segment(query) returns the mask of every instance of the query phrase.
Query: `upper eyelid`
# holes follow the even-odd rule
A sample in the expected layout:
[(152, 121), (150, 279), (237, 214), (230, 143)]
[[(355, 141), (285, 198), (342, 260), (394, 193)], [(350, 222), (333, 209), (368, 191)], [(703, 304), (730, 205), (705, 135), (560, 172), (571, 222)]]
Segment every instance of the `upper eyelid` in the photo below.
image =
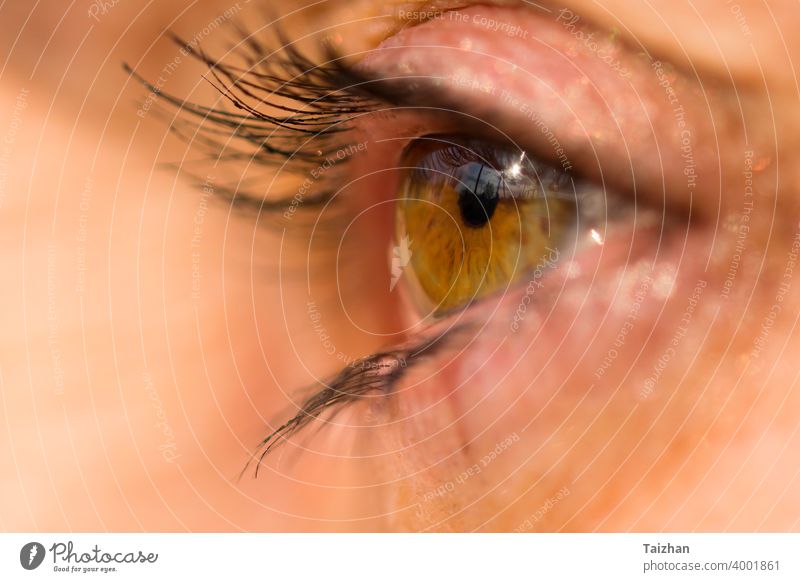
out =
[[(272, 79), (278, 83), (289, 82), (300, 83), (316, 92), (316, 96), (335, 94), (339, 98), (363, 105), (377, 102), (385, 104), (396, 104), (402, 101), (393, 90), (387, 90), (385, 78), (370, 74), (347, 63), (349, 59), (362, 57), (364, 53), (345, 57), (334, 50), (330, 45), (326, 46), (321, 59), (313, 59), (301, 53), (290, 44), (285, 46), (294, 52), (287, 58), (274, 48), (256, 43), (261, 53), (256, 58), (272, 54), (272, 61), (276, 62), (282, 59), (291, 64), (295, 56), (300, 56), (300, 62), (307, 70), (299, 70), (294, 65), (294, 71), (282, 79)], [(252, 195), (237, 188), (232, 188), (228, 196), (233, 200), (258, 209), (280, 211), (286, 208), (291, 202), (291, 195), (282, 200), (278, 195), (265, 200), (263, 195)], [(307, 173), (308, 166), (303, 164), (301, 159), (305, 151), (303, 147), (288, 150), (295, 160), (283, 168)], [(443, 104), (448, 106), (447, 96), (431, 92), (424, 99), (425, 104), (433, 108)], [(524, 149), (545, 160), (550, 160), (547, 148), (524, 142)], [(207, 109), (199, 108), (192, 114), (197, 118), (215, 122), (220, 120), (207, 116), (211, 113), (223, 113), (218, 109)], [(328, 185), (320, 182), (316, 190), (317, 196), (313, 198), (323, 203), (329, 199)], [(221, 70), (220, 65), (225, 65), (207, 57), (205, 53), (198, 51), (192, 54), (213, 68)], [(330, 75), (321, 83), (308, 77), (307, 72), (314, 76), (318, 70)], [(179, 99), (175, 98), (171, 104), (189, 113), (190, 105)], [(463, 103), (450, 101), (453, 109), (462, 113), (469, 113)], [(334, 149), (348, 144), (346, 132), (342, 132), (342, 141), (336, 142)], [(446, 11), (456, 9), (465, 3), (454, 2), (445, 7)], [(414, 22), (410, 28), (416, 29), (424, 24), (420, 22)], [(259, 162), (265, 161), (260, 151), (256, 157)], [(361, 107), (357, 113), (367, 113), (370, 109)], [(268, 93), (275, 88), (275, 84), (266, 88)], [(165, 93), (159, 93), (167, 100), (171, 97)], [(231, 121), (230, 112), (226, 112), (226, 120)], [(341, 123), (344, 119), (337, 119), (331, 125)], [(267, 145), (276, 143), (275, 140), (266, 140)], [(241, 44), (251, 48), (249, 42)], [(144, 79), (138, 77), (139, 81), (146, 83)], [(286, 38), (279, 33), (277, 38)], [(307, 206), (316, 206), (312, 202)], [(284, 144), (289, 143), (284, 137)], [(252, 120), (249, 116), (244, 120)]]
[[(270, 163), (270, 157), (292, 158), (289, 168), (304, 172), (304, 166), (319, 162), (319, 156), (312, 159), (305, 157), (307, 148), (300, 144), (300, 138), (310, 139), (344, 127), (351, 120), (381, 104), (405, 106), (413, 104), (392, 80), (368, 74), (362, 69), (351, 66), (329, 46), (324, 53), (327, 61), (319, 65), (288, 43), (283, 48), (283, 53), (248, 39), (243, 45), (252, 50), (251, 61), (259, 62), (270, 54), (273, 60), (286, 59), (286, 74), (265, 77), (260, 69), (248, 71), (222, 61), (214, 60), (202, 51), (192, 51), (192, 55), (208, 66), (216, 87), (243, 114), (197, 105), (160, 91), (126, 66), (129, 74), (182, 112), (184, 117), (176, 118), (174, 128), (180, 132), (181, 124), (188, 129), (186, 139), (200, 139), (205, 146), (218, 149), (217, 163), (224, 155), (229, 158), (250, 156), (259, 163)], [(227, 195), (232, 200), (262, 210), (283, 210), (290, 200), (267, 200), (231, 188)], [(286, 115), (264, 113), (247, 104), (247, 99), (270, 95), (262, 102)], [(416, 100), (436, 109), (436, 102), (447, 102), (446, 93), (434, 93), (423, 97), (417, 91)], [(299, 98), (297, 107), (276, 104), (272, 96), (294, 95)], [(235, 149), (231, 144), (249, 141), (256, 146), (250, 152)], [(322, 204), (328, 201), (327, 195), (321, 191), (317, 196), (308, 198)], [(331, 140), (331, 152), (348, 142)], [(297, 133), (292, 139), (287, 138), (286, 131)], [(309, 91), (311, 95), (305, 96), (299, 88)], [(267, 69), (274, 69), (274, 63), (268, 62)], [(324, 190), (324, 185), (318, 185), (318, 190)], [(464, 113), (464, 109), (454, 111)]]
[[(536, 127), (513, 106), (506, 106), (495, 93), (489, 98), (472, 89), (449, 82), (453, 73), (447, 64), (462, 54), (468, 61), (459, 61), (469, 81), (472, 75), (480, 79), (480, 69), (491, 69), (491, 62), (503, 63), (502, 54), (518, 54), (519, 44), (499, 41), (497, 49), (486, 44), (491, 38), (479, 35), (470, 49), (461, 48), (456, 33), (463, 31), (453, 23), (430, 23), (416, 28), (405, 37), (401, 33), (383, 45), (366, 66), (389, 77), (413, 77), (415, 82), (413, 100), (437, 107), (453, 108), (492, 119), (540, 158), (552, 161), (548, 145), (568, 151), (580, 174), (605, 184), (603, 164), (616, 168), (609, 175), (611, 185), (621, 190), (640, 191), (655, 204), (667, 200), (675, 208), (688, 208), (693, 202), (681, 172), (678, 134), (672, 109), (661, 86), (654, 83), (650, 63), (633, 54), (620, 56), (635, 66), (632, 80), (612, 77), (592, 55), (578, 55), (576, 63), (567, 68), (557, 66), (551, 56), (564, 58), (574, 39), (554, 22), (537, 22), (544, 40), (528, 50), (532, 56), (521, 65), (522, 72), (515, 76), (517, 96), (530, 107)], [(680, 93), (686, 112), (687, 125), (694, 140), (695, 166), (716, 167), (719, 151), (709, 147), (720, 142), (710, 119), (707, 99), (695, 95), (689, 90)], [(581, 79), (590, 80), (589, 88), (597, 96), (576, 103), (557, 90)], [(716, 213), (716, 201), (705, 197), (695, 197), (700, 214)], [(548, 144), (537, 134), (540, 120), (550, 133), (561, 137), (560, 144)], [(678, 76), (671, 80), (676, 90), (692, 89), (691, 81)], [(430, 59), (433, 48), (443, 49), (440, 59)], [(529, 87), (533, 93), (519, 93), (521, 87)], [(566, 130), (577, 122), (581, 131)], [(634, 100), (620, 112), (621, 103)], [(508, 119), (502, 122), (502, 111), (507, 110)], [(608, 136), (596, 141), (596, 134)], [(484, 67), (481, 59), (491, 59)], [(454, 51), (454, 56), (448, 58), (447, 51)]]
[[(427, 139), (434, 138), (438, 135), (460, 135), (464, 137), (476, 139), (506, 147), (512, 145), (520, 151), (524, 151), (533, 159), (549, 166), (576, 181), (588, 181), (603, 189), (612, 188), (614, 184), (601, 175), (599, 179), (586, 173), (582, 164), (573, 165), (571, 155), (556, 156), (550, 155), (548, 147), (543, 147), (541, 143), (518, 140), (496, 125), (492, 125), (471, 112), (469, 103), (457, 95), (451, 95), (431, 83), (429, 94), (417, 86), (406, 94), (401, 87), (392, 83), (402, 84), (405, 79), (386, 79), (374, 78), (375, 85), (390, 84), (384, 89), (374, 93), (379, 100), (385, 92), (398, 112), (406, 111), (410, 115), (420, 115), (420, 112), (431, 113), (438, 117), (447, 117), (459, 122), (457, 130), (442, 130), (443, 127), (452, 128), (453, 124), (439, 119), (439, 123), (433, 122), (437, 129), (415, 136), (406, 136), (402, 139), (410, 144), (415, 138)], [(493, 136), (487, 135), (490, 130)], [(402, 170), (406, 164), (401, 164)], [(409, 100), (405, 101), (407, 95)]]

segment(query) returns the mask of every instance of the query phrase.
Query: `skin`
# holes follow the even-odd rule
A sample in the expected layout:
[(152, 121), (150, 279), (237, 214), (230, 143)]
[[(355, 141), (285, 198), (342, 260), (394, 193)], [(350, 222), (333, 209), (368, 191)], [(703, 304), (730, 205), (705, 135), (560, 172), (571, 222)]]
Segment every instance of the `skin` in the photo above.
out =
[[(1, 432), (0, 526), (7, 530), (215, 531), (472, 530), (513, 531), (792, 531), (800, 529), (798, 331), (800, 265), (787, 272), (798, 226), (797, 59), (800, 47), (790, 2), (739, 2), (749, 35), (728, 4), (695, 1), (691, 10), (666, 1), (630, 5), (621, 1), (565, 2), (572, 11), (602, 27), (616, 27), (632, 46), (640, 44), (714, 91), (710, 106), (693, 114), (693, 123), (711, 125), (722, 147), (703, 167), (707, 187), (697, 200), (698, 217), (666, 242), (638, 320), (603, 378), (596, 377), (644, 279), (612, 251), (585, 255), (577, 282), (560, 271), (547, 284), (556, 308), (537, 308), (519, 334), (506, 333), (524, 288), (495, 299), (473, 323), (481, 328), (409, 370), (396, 387), (397, 397), (351, 405), (329, 425), (318, 422), (269, 459), (257, 478), (239, 475), (257, 444), (299, 399), (296, 389), (339, 371), (343, 357), (356, 358), (405, 340), (420, 325), (407, 296), (400, 302), (388, 291), (391, 206), (385, 203), (351, 224), (338, 256), (325, 244), (308, 264), (303, 233), (281, 246), (280, 232), (263, 228), (256, 217), (208, 198), (176, 175), (155, 165), (189, 156), (186, 144), (169, 136), (153, 110), (136, 115), (144, 91), (121, 70), (123, 60), (152, 80), (180, 53), (163, 35), (165, 27), (194, 35), (231, 4), (178, 7), (163, 2), (139, 15), (137, 7), (123, 2), (92, 19), (81, 10), (65, 13), (57, 2), (2, 7), (2, 17), (20, 37), (5, 39), (0, 104), (10, 149), (0, 201), (4, 266), (0, 342)], [(742, 205), (745, 128), (752, 148), (757, 197), (732, 289), (723, 295), (734, 252)], [(184, 58), (164, 82), (169, 92), (212, 104), (217, 94), (200, 79), (205, 68)], [(699, 306), (650, 393), (641, 390), (670, 343), (694, 293)], [(325, 344), (309, 323), (306, 266), (319, 313), (333, 344)], [(374, 129), (388, 135), (429, 125), (400, 116)], [(637, 261), (657, 260), (651, 232), (637, 233)], [(372, 30), (350, 40), (355, 51), (387, 32)], [(351, 10), (373, 15), (394, 5), (365, 3)], [(355, 17), (336, 6), (326, 21), (342, 22)], [(200, 259), (200, 291), (192, 295), (192, 271)], [(335, 293), (336, 270), (343, 281), (358, 278)], [(376, 147), (358, 165), (388, 153)], [(202, 168), (220, 184), (224, 171)], [(379, 191), (378, 182), (365, 182), (363, 191)], [(663, 274), (677, 275), (669, 293)], [(354, 210), (373, 207), (363, 197)]]

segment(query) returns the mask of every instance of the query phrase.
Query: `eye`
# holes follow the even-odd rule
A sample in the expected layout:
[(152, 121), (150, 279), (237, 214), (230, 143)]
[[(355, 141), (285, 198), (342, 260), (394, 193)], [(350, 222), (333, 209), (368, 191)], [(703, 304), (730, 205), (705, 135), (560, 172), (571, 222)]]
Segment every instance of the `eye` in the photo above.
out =
[(535, 160), (518, 148), (470, 138), (432, 136), (414, 140), (406, 154), (407, 174), (401, 184), (397, 209), (395, 262), (408, 263), (411, 293), (421, 311), (441, 315), (467, 306), (474, 300), (502, 291), (520, 280), (541, 274), (556, 264), (561, 254), (581, 238), (582, 231), (593, 232), (596, 240), (601, 236), (598, 231), (605, 197), (598, 188), (573, 179), (568, 173)]
[[(247, 124), (225, 112), (183, 105), (183, 110), (212, 127), (205, 142), (219, 166), (242, 169), (234, 200), (256, 207), (268, 226), (283, 225), (277, 258), (281, 308), (295, 300), (307, 303), (281, 313), (292, 352), (314, 376), (309, 395), (270, 428), (255, 457), (258, 461), (314, 421), (333, 423), (338, 413), (353, 404), (352, 414), (360, 414), (374, 396), (391, 397), (369, 414), (371, 420), (386, 413), (378, 429), (406, 441), (444, 424), (458, 428), (459, 439), (482, 435), (497, 416), (491, 408), (516, 390), (528, 391), (532, 368), (549, 375), (539, 386), (560, 390), (559, 376), (567, 362), (584, 361), (590, 369), (604, 343), (582, 335), (618, 318), (606, 317), (637, 280), (662, 267), (659, 293), (667, 294), (674, 266), (682, 260), (680, 199), (668, 186), (683, 165), (652, 154), (650, 130), (673, 124), (671, 109), (657, 118), (636, 116), (637, 93), (627, 78), (606, 75), (605, 65), (555, 66), (547, 42), (530, 43), (524, 66), (509, 72), (499, 68), (507, 38), (478, 29), (471, 38), (484, 40), (484, 50), (462, 51), (463, 24), (423, 23), (398, 33), (357, 65), (338, 58), (319, 68), (292, 48), (287, 49), (290, 66), (283, 76), (258, 74), (232, 87), (236, 106), (257, 100)], [(458, 56), (458, 74), (480, 80), (489, 71), (504, 94), (501, 99), (453, 79), (452, 60), (429, 58), (431, 45)], [(530, 308), (528, 286), (551, 271), (558, 298)], [(664, 88), (651, 82), (648, 64), (639, 62), (637, 84), (657, 104)], [(470, 309), (459, 327), (443, 317), (485, 300), (498, 300), (497, 310)], [(275, 171), (265, 199), (263, 168)], [(538, 410), (545, 390), (536, 390), (529, 410)], [(511, 338), (508, 331), (521, 331), (502, 353), (494, 348)], [(274, 103), (274, 94), (292, 97), (297, 105)], [(594, 100), (594, 90), (615, 95), (613, 100)], [(556, 27), (564, 48), (575, 39)], [(262, 52), (248, 62), (272, 63)], [(497, 378), (503, 378), (503, 391), (491, 390)], [(394, 244), (393, 258), (387, 265), (387, 250)], [(239, 79), (233, 67), (224, 76)], [(327, 376), (316, 370), (340, 370)], [(393, 293), (397, 282), (405, 293)], [(509, 407), (524, 415), (527, 408)], [(569, 395), (558, 399), (570, 406)]]

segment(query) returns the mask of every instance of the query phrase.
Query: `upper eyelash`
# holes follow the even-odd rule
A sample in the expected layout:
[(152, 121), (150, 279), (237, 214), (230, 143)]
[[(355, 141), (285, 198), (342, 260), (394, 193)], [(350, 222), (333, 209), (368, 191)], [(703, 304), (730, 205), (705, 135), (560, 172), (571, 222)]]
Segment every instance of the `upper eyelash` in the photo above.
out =
[[(177, 35), (171, 34), (171, 39), (208, 67), (210, 77), (205, 79), (217, 89), (232, 108), (204, 106), (162, 91), (124, 63), (123, 68), (147, 89), (178, 110), (178, 115), (171, 119), (170, 130), (207, 156), (200, 163), (214, 162), (215, 167), (245, 163), (304, 175), (326, 160), (332, 160), (332, 165), (339, 168), (349, 160), (349, 155), (340, 160), (333, 154), (351, 143), (349, 137), (354, 119), (375, 109), (376, 103), (365, 88), (368, 81), (356, 73), (328, 46), (322, 46), (324, 58), (318, 64), (303, 53), (278, 30), (275, 35), (277, 48), (267, 45), (234, 24), (240, 41), (230, 53), (240, 59), (244, 66), (210, 57), (202, 48), (192, 48)], [(254, 207), (260, 211), (282, 211), (291, 204), (291, 193), (273, 193), (266, 199), (262, 189), (253, 192), (241, 180), (242, 172), (231, 171), (232, 184), (215, 183), (214, 193), (238, 205)], [(327, 186), (337, 175), (330, 171), (317, 186), (316, 194), (304, 198), (303, 207), (314, 207), (327, 203), (333, 193)], [(204, 179), (185, 165), (178, 170), (200, 185)]]

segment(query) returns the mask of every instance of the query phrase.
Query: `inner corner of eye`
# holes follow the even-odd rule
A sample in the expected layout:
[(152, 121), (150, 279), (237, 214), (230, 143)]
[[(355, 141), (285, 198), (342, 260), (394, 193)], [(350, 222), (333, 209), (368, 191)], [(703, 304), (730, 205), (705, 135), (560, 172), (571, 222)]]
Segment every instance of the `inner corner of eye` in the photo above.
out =
[(573, 233), (579, 222), (579, 196), (569, 175), (530, 156), (523, 150), (474, 137), (436, 135), (415, 139), (405, 151), (405, 175), (400, 181), (396, 210), (396, 246), (392, 255), (392, 277), (398, 279), (408, 271), (408, 285), (414, 287), (412, 296), (421, 298), (420, 303), (434, 315), (442, 315), (464, 308), (475, 300), (505, 290), (533, 272), (554, 265), (553, 252), (574, 239)]

